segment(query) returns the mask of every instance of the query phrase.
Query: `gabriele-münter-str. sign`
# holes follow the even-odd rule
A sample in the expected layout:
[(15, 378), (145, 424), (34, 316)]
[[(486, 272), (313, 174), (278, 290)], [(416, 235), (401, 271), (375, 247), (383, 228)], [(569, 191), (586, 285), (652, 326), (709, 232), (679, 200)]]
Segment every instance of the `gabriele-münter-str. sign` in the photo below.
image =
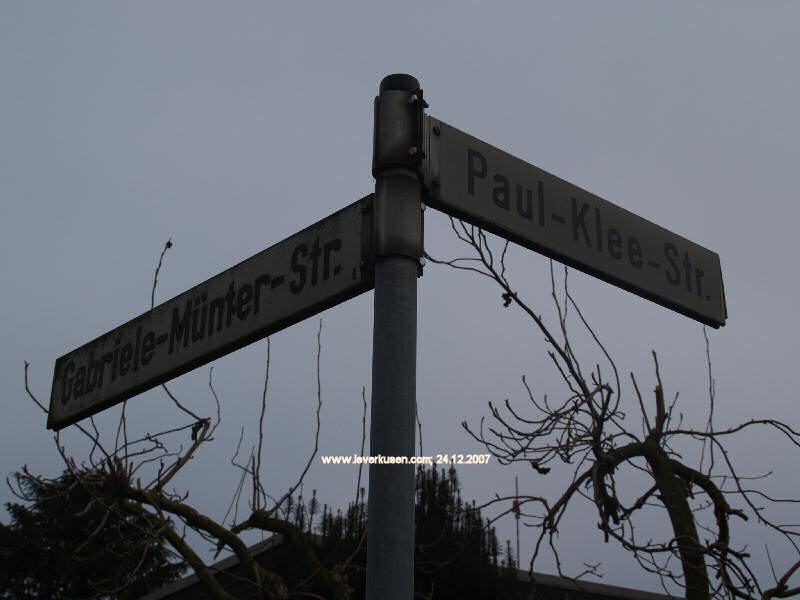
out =
[(297, 322), (326, 308), (372, 289), (372, 274), (369, 268), (371, 252), (371, 195), (317, 223), (56, 360), (48, 423), (48, 428), (59, 429)]
[(431, 117), (426, 117), (425, 150), (426, 154), (425, 179), (431, 206), (644, 297), (714, 327), (724, 325), (727, 317), (719, 256), (704, 248), (599, 197)]

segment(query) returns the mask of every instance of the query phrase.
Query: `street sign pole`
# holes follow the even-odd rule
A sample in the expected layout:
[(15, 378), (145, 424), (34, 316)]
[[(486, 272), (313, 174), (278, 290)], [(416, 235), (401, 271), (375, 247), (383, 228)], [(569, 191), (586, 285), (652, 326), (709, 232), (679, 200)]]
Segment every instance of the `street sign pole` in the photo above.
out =
[[(374, 210), (375, 274), (370, 452), (373, 457), (409, 457), (414, 454), (416, 389), (417, 278), (419, 274), (422, 245), (421, 185), (418, 173), (422, 158), (422, 132), (424, 104), (418, 81), (413, 76), (398, 74), (383, 78), (375, 105), (373, 168), (376, 184)], [(414, 516), (415, 468), (413, 464), (373, 464), (369, 466), (368, 526), (366, 600), (411, 600), (414, 595)]]
[(374, 197), (368, 196), (59, 358), (55, 366), (47, 427), (59, 430), (237, 349), (374, 288), (373, 357), (369, 481), (366, 600), (412, 600), (414, 596), (415, 465), (408, 460), (414, 453), (416, 394), (417, 279), (421, 274), (423, 247), (422, 196), (433, 207), (712, 326), (724, 326), (727, 316), (719, 255), (704, 248), (545, 171), (425, 114), (426, 104), (418, 81), (408, 74), (385, 76), (375, 100), (372, 174), (376, 180)]

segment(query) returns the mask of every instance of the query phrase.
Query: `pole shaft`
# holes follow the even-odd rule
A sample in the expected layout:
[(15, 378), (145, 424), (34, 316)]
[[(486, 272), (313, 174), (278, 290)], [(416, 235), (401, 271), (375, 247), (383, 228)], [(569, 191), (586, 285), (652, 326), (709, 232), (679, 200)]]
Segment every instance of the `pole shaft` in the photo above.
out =
[[(417, 281), (421, 246), (421, 187), (414, 165), (397, 164), (406, 157), (414, 128), (414, 112), (408, 109), (411, 92), (419, 87), (415, 79), (405, 76), (389, 76), (381, 85), (376, 122), (376, 161), (374, 171), (376, 180), (375, 213), (376, 249), (374, 285), (374, 310), (370, 450), (372, 456), (412, 457), (414, 453), (416, 393)], [(410, 464), (369, 464), (369, 479), (366, 600), (414, 600), (414, 534), (415, 466)], [(381, 156), (394, 156), (392, 160), (382, 161)]]
[[(389, 257), (377, 261), (375, 270), (374, 322), (370, 451), (372, 456), (411, 456), (414, 451), (416, 332), (416, 284), (418, 265), (410, 259), (403, 257)], [(367, 600), (409, 600), (413, 599), (414, 515), (415, 472), (412, 464), (370, 464), (369, 469), (368, 531), (367, 558)]]
[(516, 558), (517, 568), (519, 568), (520, 562), (520, 532), (519, 527), (520, 513), (521, 509), (519, 505), (519, 497), (518, 480), (518, 476), (515, 476), (515, 499), (517, 503), (517, 510), (515, 515), (516, 523)]

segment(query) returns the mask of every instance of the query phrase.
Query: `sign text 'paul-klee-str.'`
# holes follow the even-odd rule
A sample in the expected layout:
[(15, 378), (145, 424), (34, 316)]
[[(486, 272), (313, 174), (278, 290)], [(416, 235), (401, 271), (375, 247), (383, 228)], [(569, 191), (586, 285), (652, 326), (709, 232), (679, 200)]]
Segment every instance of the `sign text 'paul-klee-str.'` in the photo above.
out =
[(719, 255), (570, 183), (429, 116), (426, 125), (426, 186), (429, 191), (428, 203), (433, 207), (466, 221), (714, 327), (724, 325), (727, 318)]

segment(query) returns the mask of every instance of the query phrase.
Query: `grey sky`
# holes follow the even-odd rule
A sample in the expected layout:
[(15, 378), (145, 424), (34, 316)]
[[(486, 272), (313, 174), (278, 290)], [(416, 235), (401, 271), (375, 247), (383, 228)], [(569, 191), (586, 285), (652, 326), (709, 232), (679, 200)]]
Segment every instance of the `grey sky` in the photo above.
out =
[[(436, 2), (407, 4), (307, 2), (35, 3), (0, 3), (0, 267), (2, 274), (0, 376), (5, 417), (0, 422), (0, 472), (4, 477), (27, 463), (35, 473), (57, 474), (61, 466), (43, 415), (23, 396), (23, 359), (32, 362), (31, 385), (41, 400), (47, 401), (55, 358), (148, 309), (153, 270), (166, 238), (174, 239), (160, 279), (158, 299), (165, 300), (371, 192), (372, 101), (382, 76), (396, 71), (414, 73), (423, 85), (431, 114), (719, 253), (728, 301), (729, 325), (710, 333), (721, 425), (768, 414), (798, 425), (794, 371), (798, 362), (796, 173), (800, 148), (799, 4), (795, 3), (691, 2)], [(538, 335), (517, 311), (503, 309), (499, 291), (477, 278), (429, 265), (420, 283), (418, 395), (425, 453), (479, 451), (459, 426), (464, 419), (476, 425), (490, 400), (522, 399), (521, 375), (552, 396), (563, 393)], [(707, 385), (702, 328), (695, 322), (575, 271), (570, 274), (573, 291), (623, 372), (634, 371), (648, 390), (654, 385), (650, 349), (657, 349), (668, 394), (680, 391), (686, 419), (703, 419)], [(306, 459), (312, 434), (316, 318), (273, 336), (265, 481), (275, 492), (286, 490)], [(323, 453), (352, 453), (360, 445), (361, 385), (370, 386), (371, 293), (323, 313)], [(199, 508), (220, 519), (239, 475), (228, 463), (243, 424), (251, 444), (263, 381), (264, 341), (215, 362), (215, 384), (223, 402), (223, 431), (176, 485), (189, 490)], [(603, 558), (606, 582), (658, 589), (618, 548), (603, 545), (589, 512), (577, 510), (561, 537), (568, 568)], [(753, 471), (775, 470), (770, 489), (780, 496), (798, 493), (796, 459), (778, 439), (762, 435), (743, 438), (733, 453)], [(461, 468), (465, 496), (481, 501), (511, 489), (517, 472), (524, 492), (554, 494), (562, 476), (540, 477), (494, 464)], [(539, 310), (551, 317), (547, 259), (519, 248), (513, 256), (513, 280)], [(308, 480), (326, 502), (343, 506), (354, 492), (356, 469), (316, 464)], [(129, 403), (133, 426), (143, 431), (181, 421), (159, 390)], [(459, 253), (443, 214), (426, 211), (426, 248), (436, 257)], [(209, 411), (206, 366), (175, 381), (172, 389), (194, 408)], [(764, 539), (740, 527), (742, 538), (760, 553)], [(78, 454), (83, 446), (78, 437), (68, 431), (62, 439)], [(111, 429), (119, 412), (114, 408), (98, 420)], [(510, 520), (501, 524), (501, 540), (513, 533)]]

